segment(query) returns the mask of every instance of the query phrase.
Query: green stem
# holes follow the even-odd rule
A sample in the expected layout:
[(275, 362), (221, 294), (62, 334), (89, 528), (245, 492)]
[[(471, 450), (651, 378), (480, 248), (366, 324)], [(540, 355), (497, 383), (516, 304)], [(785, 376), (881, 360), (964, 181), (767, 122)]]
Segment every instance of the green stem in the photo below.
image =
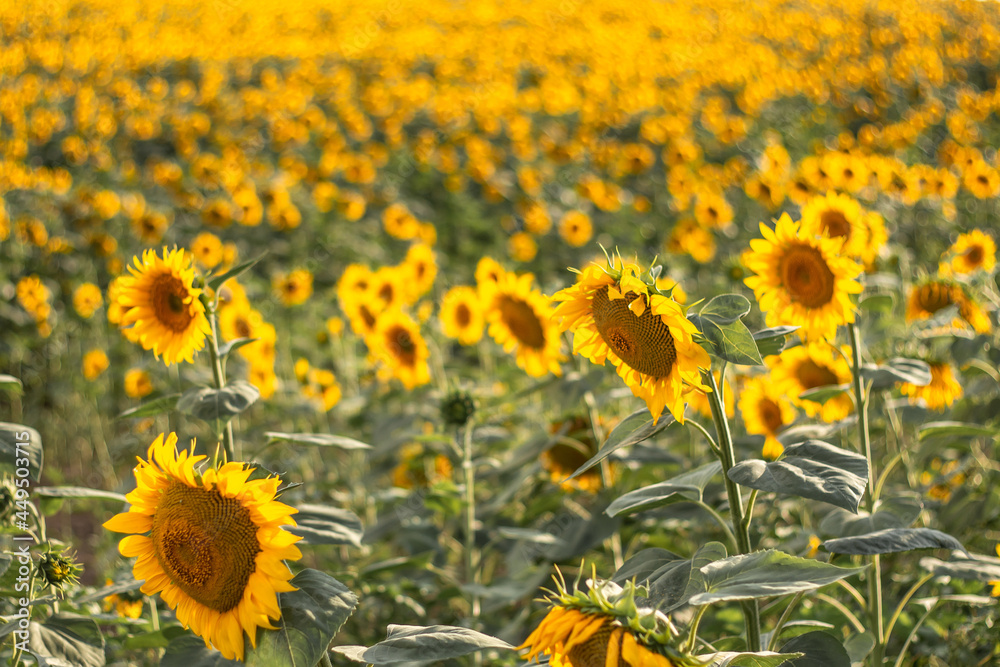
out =
[[(604, 442), (604, 436), (603, 429), (600, 424), (595, 397), (591, 391), (587, 391), (584, 398), (588, 408), (588, 415), (595, 444), (599, 448)], [(616, 570), (622, 567), (624, 563), (623, 548), (620, 531), (615, 531), (608, 539), (611, 549)], [(610, 463), (606, 457), (600, 461), (600, 467), (602, 478), (602, 486), (606, 489), (611, 489), (613, 482)]]
[[(217, 330), (218, 330), (216, 313), (212, 312), (209, 317), (211, 328), (211, 334), (208, 339), (212, 365), (213, 377), (216, 389), (221, 389), (226, 386), (225, 375), (219, 350)], [(235, 461), (234, 439), (231, 421), (227, 421), (222, 431), (222, 439), (227, 462)]]
[(697, 630), (702, 617), (709, 607), (709, 605), (704, 605), (699, 607), (689, 627), (688, 636), (683, 645), (681, 650), (688, 654), (693, 653), (695, 647), (697, 636)]
[(782, 613), (772, 633), (771, 639), (768, 646), (768, 651), (773, 651), (777, 644), (781, 630), (790, 616), (792, 611), (804, 596), (804, 592), (799, 592), (792, 598)]
[[(704, 379), (712, 390), (708, 397), (717, 434), (722, 472), (728, 495), (732, 523), (739, 553), (746, 554), (751, 552), (748, 521), (744, 521), (742, 496), (738, 485), (729, 478), (728, 472), (735, 464), (735, 453), (731, 433), (725, 415), (725, 409), (720, 389), (712, 372), (703, 372)], [(747, 649), (754, 652), (759, 651), (761, 643), (760, 614), (756, 599), (742, 603), (747, 636)], [(724, 380), (724, 365), (720, 374)]]
[(693, 501), (710, 514), (726, 534), (727, 538), (734, 549), (738, 549), (738, 542), (735, 535), (730, 527), (723, 517), (713, 508), (703, 501)]
[(906, 653), (915, 636), (922, 625), (936, 608), (936, 603), (929, 607), (924, 615), (915, 623), (908, 636), (894, 665), (894, 667), (901, 667)]
[[(862, 366), (859, 328), (856, 322), (848, 326), (852, 353), (852, 371), (855, 402), (858, 415), (858, 434), (861, 447), (865, 455), (868, 467), (868, 481), (866, 499), (866, 508), (870, 515), (874, 511), (876, 475), (874, 469), (868, 421), (868, 399), (862, 383), (861, 370)], [(867, 576), (869, 602), (868, 607), (870, 628), (875, 640), (875, 645), (872, 651), (872, 666), (881, 667), (884, 662), (884, 640), (880, 557), (876, 554), (871, 557), (871, 569)]]
[[(473, 423), (471, 419), (464, 425), (463, 442), (463, 466), (465, 489), (466, 512), (465, 539), (465, 583), (478, 583), (477, 562), (475, 536), (476, 510), (475, 501), (475, 473), (472, 449), (472, 439)], [(480, 600), (478, 594), (473, 593), (471, 597), (471, 615), (473, 627), (477, 626), (480, 613)]]
[(895, 624), (909, 600), (913, 597), (919, 588), (932, 579), (935, 575), (931, 574), (927, 574), (916, 582), (907, 592), (897, 606), (885, 629), (885, 639), (888, 641)]
[(332, 663), (328, 652), (324, 652), (322, 659), (322, 663), (323, 667), (332, 667)]

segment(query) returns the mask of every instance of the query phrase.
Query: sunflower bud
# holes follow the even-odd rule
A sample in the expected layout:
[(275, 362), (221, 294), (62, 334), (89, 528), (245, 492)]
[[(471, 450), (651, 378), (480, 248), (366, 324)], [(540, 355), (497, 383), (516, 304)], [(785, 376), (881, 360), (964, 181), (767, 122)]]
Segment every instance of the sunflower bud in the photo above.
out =
[(78, 583), (78, 576), (83, 570), (82, 565), (76, 563), (73, 556), (62, 553), (47, 552), (41, 556), (37, 568), (38, 574), (46, 585), (62, 590), (66, 586)]
[(442, 420), (449, 426), (463, 426), (472, 417), (475, 412), (476, 407), (474, 399), (467, 392), (461, 391), (455, 391), (450, 393), (442, 400), (440, 408)]

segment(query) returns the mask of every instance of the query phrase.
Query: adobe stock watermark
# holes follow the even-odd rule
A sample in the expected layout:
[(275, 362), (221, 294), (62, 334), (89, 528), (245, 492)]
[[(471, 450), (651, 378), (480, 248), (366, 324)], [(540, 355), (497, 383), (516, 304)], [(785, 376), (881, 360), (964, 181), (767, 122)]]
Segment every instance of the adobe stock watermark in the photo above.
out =
[(31, 432), (27, 430), (13, 432), (15, 449), (14, 467), (15, 465), (14, 494), (15, 510), (12, 516), (12, 523), (21, 533), (13, 536), (16, 545), (11, 554), (14, 560), (10, 567), (17, 567), (14, 589), (15, 592), (22, 595), (16, 601), (17, 610), (14, 615), (18, 627), (13, 631), (15, 655), (28, 650), (29, 638), (31, 587), (34, 565), (31, 547), (36, 540), (29, 530), (29, 504), (31, 499), (30, 462)]

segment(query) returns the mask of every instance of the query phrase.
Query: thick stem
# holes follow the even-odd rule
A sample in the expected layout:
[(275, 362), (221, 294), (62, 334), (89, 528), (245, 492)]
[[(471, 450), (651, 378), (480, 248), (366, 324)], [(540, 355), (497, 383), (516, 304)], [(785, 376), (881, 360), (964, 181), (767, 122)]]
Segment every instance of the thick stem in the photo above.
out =
[[(870, 513), (874, 511), (876, 475), (874, 469), (868, 421), (868, 402), (861, 374), (862, 365), (859, 328), (856, 322), (848, 327), (852, 352), (852, 364), (853, 386), (857, 416), (859, 443), (865, 455), (868, 467), (868, 481), (866, 497), (866, 510)], [(870, 629), (876, 642), (871, 654), (873, 667), (881, 667), (884, 662), (884, 639), (880, 559), (879, 555), (872, 555), (871, 568), (867, 576), (868, 588), (868, 606)]]
[[(735, 464), (735, 452), (720, 389), (713, 374), (709, 371), (702, 374), (712, 390), (708, 397), (717, 434), (723, 477), (726, 486), (730, 508), (731, 519), (737, 543), (739, 554), (747, 554), (751, 552), (749, 532), (749, 521), (744, 521), (742, 496), (738, 485), (728, 477), (728, 472)], [(751, 600), (742, 604), (746, 628), (748, 651), (759, 651), (761, 644), (760, 613), (757, 600)]]
[[(466, 512), (465, 535), (465, 582), (473, 584), (478, 583), (477, 560), (477, 554), (475, 536), (476, 510), (475, 501), (475, 473), (472, 449), (472, 436), (473, 424), (471, 420), (464, 425), (463, 442), (463, 466), (465, 489)], [(480, 599), (478, 594), (473, 593), (471, 597), (471, 615), (473, 627), (477, 626), (480, 613)]]
[[(217, 330), (218, 330), (216, 313), (212, 312), (209, 318), (211, 329), (211, 334), (208, 338), (209, 348), (211, 358), (213, 377), (216, 389), (221, 389), (226, 386), (225, 375), (222, 364), (222, 359), (219, 350)], [(231, 421), (227, 421), (222, 432), (222, 440), (227, 462), (236, 460), (234, 449), (234, 439)]]
[[(603, 444), (605, 439), (603, 429), (600, 423), (595, 396), (588, 390), (585, 394), (585, 402), (588, 407), (588, 415), (594, 440), (598, 449)], [(615, 531), (608, 539), (611, 549), (616, 570), (621, 568), (624, 563), (623, 548), (619, 531)], [(613, 483), (610, 463), (606, 457), (599, 463), (602, 477), (602, 486), (609, 490)]]

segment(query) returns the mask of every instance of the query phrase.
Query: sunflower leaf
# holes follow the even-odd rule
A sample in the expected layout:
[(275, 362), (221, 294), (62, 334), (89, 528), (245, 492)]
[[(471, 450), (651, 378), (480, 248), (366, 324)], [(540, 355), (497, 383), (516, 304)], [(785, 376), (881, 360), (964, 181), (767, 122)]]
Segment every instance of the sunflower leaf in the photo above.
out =
[(781, 647), (780, 652), (788, 654), (795, 653), (799, 654), (792, 662), (787, 663), (788, 667), (851, 667), (851, 658), (841, 642), (831, 634), (821, 631), (813, 631), (793, 638)]
[(739, 321), (750, 311), (751, 307), (750, 301), (744, 296), (737, 294), (723, 294), (713, 298), (701, 309), (700, 314), (702, 318), (710, 320), (721, 326)]
[(1000, 559), (973, 554), (971, 558), (962, 558), (946, 562), (932, 557), (926, 557), (919, 560), (920, 567), (938, 576), (947, 576), (957, 579), (978, 581), (983, 582), (1000, 581)]
[(22, 393), (23, 386), (20, 380), (13, 376), (5, 374), (0, 374), (0, 389), (4, 389), (12, 393), (19, 395)]
[(266, 256), (267, 251), (254, 259), (244, 262), (217, 276), (210, 278), (207, 282), (208, 287), (217, 292), (221, 286), (227, 281), (232, 278), (236, 278), (251, 268), (259, 262)]
[(953, 537), (943, 532), (927, 528), (891, 528), (863, 535), (826, 540), (820, 545), (827, 551), (831, 553), (858, 555), (869, 555), (893, 553), (918, 549), (937, 548), (965, 551), (964, 546)]
[(56, 487), (38, 487), (33, 490), (33, 493), (42, 497), (59, 498), (93, 498), (116, 501), (122, 503), (127, 502), (126, 496), (119, 493), (83, 487), (67, 486), (60, 486)]
[(206, 647), (204, 640), (192, 634), (186, 633), (184, 635), (170, 639), (160, 663), (160, 667), (241, 667), (244, 663), (234, 660), (229, 660), (223, 657), (218, 651)]
[(903, 496), (879, 500), (874, 513), (870, 514), (863, 512), (853, 513), (837, 508), (826, 515), (819, 524), (819, 534), (832, 537), (848, 537), (866, 534), (889, 528), (909, 528), (918, 517), (924, 505), (918, 495)]
[(818, 440), (809, 440), (803, 443), (788, 447), (779, 461), (748, 460), (738, 463), (729, 470), (729, 478), (738, 484), (762, 491), (793, 495), (829, 503), (856, 514), (868, 482), (868, 465), (865, 457)]
[(104, 648), (105, 642), (97, 623), (92, 618), (65, 613), (59, 613), (50, 617), (43, 623), (32, 622), (29, 626), (28, 651), (36, 657), (40, 664), (69, 664), (81, 667), (103, 667), (106, 663)]
[(34, 429), (24, 425), (0, 422), (0, 471), (8, 471), (12, 474), (16, 474), (18, 468), (25, 468), (18, 459), (27, 458), (27, 468), (29, 476), (34, 481), (38, 482), (43, 462), (43, 451), (40, 433)]
[(237, 380), (220, 389), (204, 387), (191, 389), (185, 392), (177, 402), (176, 409), (205, 421), (219, 420), (226, 421), (245, 410), (260, 398), (260, 391), (254, 386), (243, 380)]
[(664, 429), (675, 421), (673, 416), (668, 413), (661, 414), (659, 420), (654, 422), (648, 408), (643, 408), (628, 416), (613, 429), (598, 452), (580, 467), (564, 481), (573, 479), (594, 466), (618, 449), (643, 442)]
[(971, 437), (983, 435), (992, 435), (996, 434), (996, 429), (976, 424), (951, 421), (937, 421), (923, 424), (919, 429), (918, 434), (921, 441), (929, 438), (938, 437), (945, 437), (956, 436), (963, 437), (967, 436)]
[(704, 667), (775, 667), (802, 655), (798, 653), (778, 653), (767, 651), (763, 652), (722, 652), (698, 656)]
[(693, 322), (702, 334), (709, 353), (732, 363), (743, 365), (764, 365), (757, 344), (748, 328), (740, 319), (722, 324), (704, 315), (690, 315), (689, 319)]
[(117, 419), (149, 417), (169, 412), (175, 409), (182, 394), (178, 393), (172, 394), (160, 397), (124, 411), (118, 415)]
[(257, 338), (237, 338), (223, 344), (219, 348), (219, 356), (224, 362), (232, 352), (237, 350), (242, 347), (248, 345), (257, 341)]
[(314, 667), (327, 652), (327, 647), (357, 605), (357, 597), (339, 581), (317, 570), (304, 569), (289, 582), (299, 590), (278, 594), (281, 617), (277, 630), (258, 630), (257, 648), (250, 647), (249, 639), (245, 637), (245, 664), (249, 667)]
[(286, 528), (290, 532), (303, 537), (305, 542), (311, 544), (350, 545), (360, 548), (363, 530), (360, 518), (352, 512), (343, 509), (310, 504), (302, 504), (296, 508), (300, 511), (295, 517), (296, 525)]
[(899, 383), (906, 383), (918, 386), (925, 386), (931, 383), (931, 374), (929, 364), (922, 360), (896, 357), (881, 365), (866, 364), (862, 369), (862, 378), (867, 382), (872, 382), (872, 390), (878, 390), (890, 388)]
[(513, 646), (502, 640), (467, 628), (439, 625), (426, 627), (405, 625), (389, 625), (387, 638), (371, 647), (353, 646), (334, 647), (334, 651), (354, 661), (377, 665), (411, 661), (439, 661), (461, 656), (487, 649), (514, 650)]
[(348, 437), (330, 434), (267, 432), (264, 435), (274, 442), (283, 441), (299, 444), (321, 446), (332, 446), (347, 450), (371, 449), (371, 445)]
[(801, 393), (798, 398), (801, 400), (806, 400), (820, 403), (824, 403), (828, 400), (842, 394), (850, 389), (851, 385), (846, 383), (837, 385), (826, 385), (809, 389)]
[(784, 348), (786, 344), (788, 336), (799, 328), (798, 326), (778, 326), (756, 331), (752, 335), (762, 357), (779, 354)]
[(722, 467), (720, 462), (714, 461), (666, 481), (658, 483), (626, 493), (616, 499), (604, 510), (610, 517), (626, 513), (634, 513), (685, 500), (696, 501), (702, 500), (702, 493), (712, 478), (720, 472)]

